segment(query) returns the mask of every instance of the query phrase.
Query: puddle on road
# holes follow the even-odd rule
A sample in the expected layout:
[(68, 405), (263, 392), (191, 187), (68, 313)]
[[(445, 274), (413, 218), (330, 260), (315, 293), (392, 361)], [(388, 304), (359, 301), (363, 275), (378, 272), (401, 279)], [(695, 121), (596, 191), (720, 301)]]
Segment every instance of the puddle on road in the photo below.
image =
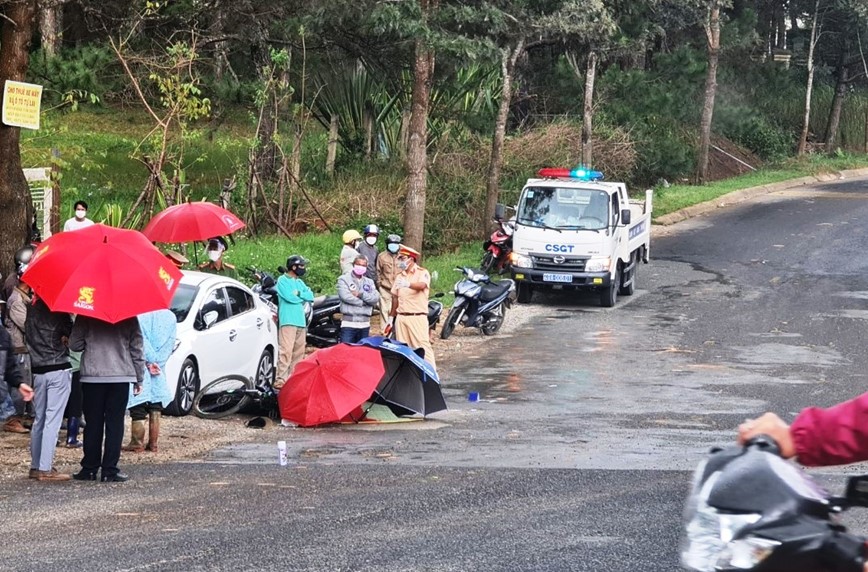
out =
[(742, 362), (757, 366), (804, 365), (809, 365), (817, 367), (832, 367), (847, 363), (846, 359), (837, 351), (826, 347), (810, 346), (796, 346), (777, 343), (767, 343), (749, 347), (734, 347), (733, 349), (738, 352), (736, 359)]

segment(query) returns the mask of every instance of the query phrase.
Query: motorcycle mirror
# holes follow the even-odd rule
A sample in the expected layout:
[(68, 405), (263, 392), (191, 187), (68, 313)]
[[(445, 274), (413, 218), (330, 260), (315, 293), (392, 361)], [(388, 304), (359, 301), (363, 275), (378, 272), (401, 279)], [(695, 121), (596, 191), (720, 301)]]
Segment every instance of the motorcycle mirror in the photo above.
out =
[(854, 506), (868, 507), (868, 475), (860, 475), (849, 478), (846, 491), (845, 498), (849, 505)]
[(440, 298), (445, 296), (445, 293), (443, 292), (439, 292), (433, 295), (434, 298)]
[(494, 219), (498, 221), (504, 218), (506, 211), (506, 206), (498, 202), (495, 207)]
[(284, 274), (287, 272), (286, 268), (282, 266), (278, 266), (277, 269), (278, 273), (280, 274)]

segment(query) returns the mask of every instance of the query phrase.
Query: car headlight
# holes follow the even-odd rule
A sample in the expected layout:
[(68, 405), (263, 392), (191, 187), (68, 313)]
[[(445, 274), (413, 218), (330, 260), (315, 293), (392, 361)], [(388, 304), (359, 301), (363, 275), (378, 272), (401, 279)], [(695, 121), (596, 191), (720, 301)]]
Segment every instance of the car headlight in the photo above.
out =
[(523, 268), (533, 268), (533, 263), (531, 257), (523, 255), (513, 252), (511, 256), (511, 263), (514, 267)]
[(590, 258), (587, 262), (585, 266), (585, 272), (603, 272), (610, 271), (611, 263), (611, 257), (600, 257), (598, 258)]
[(750, 570), (772, 553), (778, 542), (751, 536), (733, 540), (743, 528), (760, 520), (761, 514), (756, 513), (734, 514), (721, 513), (707, 504), (708, 497), (720, 473), (713, 473), (698, 489), (695, 488), (689, 499), (685, 513), (686, 522), (686, 538), (682, 546), (681, 558), (685, 567), (698, 572), (711, 572), (722, 569), (739, 569)]

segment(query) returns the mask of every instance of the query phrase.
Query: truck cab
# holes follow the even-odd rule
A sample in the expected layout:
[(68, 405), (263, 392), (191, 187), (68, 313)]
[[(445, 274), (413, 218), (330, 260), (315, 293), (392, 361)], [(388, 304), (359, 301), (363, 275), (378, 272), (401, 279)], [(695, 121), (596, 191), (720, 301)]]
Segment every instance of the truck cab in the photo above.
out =
[(516, 210), (511, 265), (512, 276), (516, 283), (518, 302), (530, 302), (534, 291), (540, 289), (592, 290), (599, 292), (601, 305), (605, 307), (615, 306), (618, 295), (632, 295), (635, 289), (638, 264), (649, 260), (651, 215), (651, 191), (646, 191), (645, 201), (630, 201), (625, 183), (602, 181), (602, 172), (580, 169), (541, 169), (538, 178), (529, 179), (522, 190)]

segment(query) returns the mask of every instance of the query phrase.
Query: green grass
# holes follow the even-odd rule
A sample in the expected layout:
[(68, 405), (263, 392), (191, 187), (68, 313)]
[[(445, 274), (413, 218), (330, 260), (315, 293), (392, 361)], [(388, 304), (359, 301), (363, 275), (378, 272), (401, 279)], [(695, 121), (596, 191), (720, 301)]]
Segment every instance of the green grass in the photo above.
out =
[(846, 154), (829, 156), (815, 155), (800, 160), (792, 159), (778, 165), (721, 181), (712, 182), (704, 186), (686, 185), (674, 185), (666, 188), (660, 187), (654, 189), (653, 213), (655, 218), (693, 205), (712, 200), (734, 191), (811, 175), (815, 175), (849, 169), (868, 167), (868, 156), (858, 156)]
[[(236, 266), (242, 280), (252, 285), (252, 278), (244, 269), (250, 265), (276, 274), (277, 267), (285, 264), (287, 258), (294, 254), (300, 254), (309, 260), (304, 280), (316, 294), (332, 294), (336, 292), (336, 281), (339, 275), (339, 255), (342, 246), (339, 233), (302, 234), (290, 240), (283, 237), (273, 236), (258, 238), (239, 238), (234, 245), (230, 245), (224, 256), (226, 261)], [(481, 245), (475, 244), (466, 245), (454, 252), (425, 258), (422, 265), (432, 273), (431, 293), (443, 292), (447, 294), (442, 300), (447, 306), (452, 300), (452, 286), (460, 274), (453, 269), (457, 266), (478, 266), (482, 254)], [(205, 260), (204, 249), (200, 243), (198, 254), (200, 263)], [(194, 257), (191, 250), (188, 256), (192, 261)]]

